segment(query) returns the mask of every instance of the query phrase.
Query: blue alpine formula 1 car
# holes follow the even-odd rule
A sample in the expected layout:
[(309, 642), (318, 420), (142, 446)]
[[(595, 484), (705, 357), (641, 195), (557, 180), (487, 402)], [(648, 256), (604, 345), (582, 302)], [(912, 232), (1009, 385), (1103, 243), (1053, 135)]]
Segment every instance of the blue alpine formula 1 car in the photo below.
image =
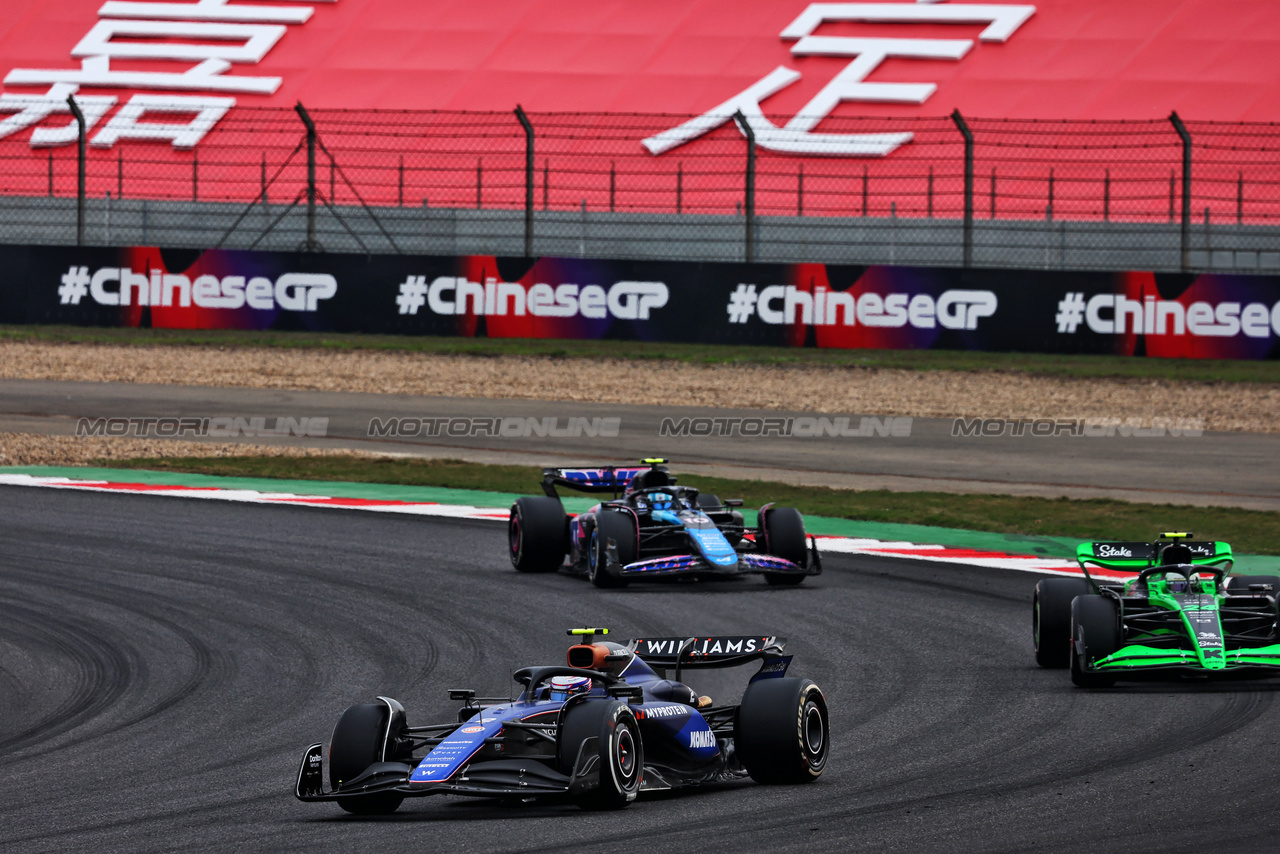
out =
[[(762, 573), (770, 585), (793, 585), (822, 572), (815, 539), (807, 537), (799, 510), (767, 504), (759, 510), (757, 527), (749, 533), (744, 525), (741, 500), (727, 500), (678, 484), (660, 459), (645, 459), (640, 467), (544, 468), (542, 486), (546, 496), (518, 498), (509, 516), (509, 554), (514, 567), (520, 572), (554, 572), (565, 565), (566, 554), (570, 570), (587, 575), (596, 587), (624, 587), (629, 581), (675, 577), (716, 578)], [(559, 486), (587, 493), (611, 493), (613, 497), (572, 518), (565, 511), (555, 487)]]
[[(479, 699), (472, 690), (450, 690), (450, 698), (463, 703), (455, 722), (409, 727), (403, 707), (390, 697), (350, 707), (341, 716), (329, 741), (327, 789), (324, 744), (307, 747), (298, 772), (295, 794), (301, 801), (335, 801), (347, 812), (368, 815), (394, 812), (405, 798), (449, 794), (510, 799), (561, 798), (591, 809), (623, 809), (641, 792), (665, 790), (749, 777), (763, 784), (790, 784), (816, 781), (825, 769), (829, 748), (829, 721), (825, 697), (812, 681), (786, 676), (792, 657), (782, 654), (784, 639), (765, 637), (642, 638), (623, 645), (597, 640), (607, 629), (576, 629), (568, 632), (586, 641), (568, 647), (567, 664), (524, 668), (512, 674), (522, 690), (515, 699)], [(735, 666), (759, 661), (760, 665), (737, 704), (718, 705), (680, 681), (683, 669)]]

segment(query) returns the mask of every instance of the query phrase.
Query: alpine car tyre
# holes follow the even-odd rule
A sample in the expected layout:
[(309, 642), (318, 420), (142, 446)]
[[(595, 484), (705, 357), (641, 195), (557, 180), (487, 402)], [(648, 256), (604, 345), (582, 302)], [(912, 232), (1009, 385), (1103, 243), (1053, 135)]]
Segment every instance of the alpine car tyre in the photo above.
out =
[(1121, 641), (1117, 603), (1112, 598), (1094, 594), (1076, 596), (1072, 604), (1071, 629), (1073, 641), (1069, 648), (1071, 679), (1076, 686), (1084, 688), (1101, 688), (1114, 686), (1116, 680), (1113, 674), (1090, 672), (1085, 666), (1113, 654), (1120, 646)]
[(636, 523), (629, 513), (605, 511), (597, 515), (588, 550), (588, 574), (593, 585), (600, 588), (616, 588), (626, 586), (627, 580), (615, 574), (619, 567), (609, 567), (607, 550), (610, 539), (616, 544), (617, 563), (622, 566), (635, 562), (638, 549)]
[[(785, 507), (773, 507), (761, 514), (757, 532), (757, 542), (763, 545), (768, 554), (783, 558), (801, 567), (807, 567), (808, 559), (807, 542), (802, 515), (797, 509)], [(793, 585), (801, 583), (806, 576), (798, 574), (765, 573), (765, 581), (771, 585)]]
[(589, 739), (595, 738), (595, 752), (598, 757), (599, 787), (579, 798), (577, 804), (584, 809), (599, 810), (613, 810), (625, 808), (634, 800), (640, 788), (644, 764), (643, 747), (640, 731), (635, 715), (627, 704), (616, 700), (595, 699), (579, 703), (569, 708), (561, 725), (557, 749), (562, 772), (571, 776), (583, 744)]
[(1072, 602), (1077, 596), (1089, 594), (1092, 590), (1085, 579), (1058, 578), (1041, 580), (1036, 586), (1033, 598), (1033, 639), (1036, 661), (1041, 668), (1059, 669), (1068, 668), (1072, 638), (1071, 617)]
[(522, 572), (553, 572), (559, 569), (567, 552), (568, 534), (568, 518), (560, 501), (549, 497), (522, 497), (517, 499), (512, 507), (509, 519), (509, 551), (512, 563), (516, 570)]
[[(387, 735), (388, 708), (381, 704), (362, 704), (349, 707), (341, 716), (330, 739), (329, 770), (330, 786), (337, 791), (343, 782), (354, 779), (373, 764), (382, 761), (383, 740)], [(339, 799), (338, 804), (347, 812), (359, 815), (389, 814), (395, 811), (403, 801), (403, 796), (393, 793), (379, 793)]]
[(794, 784), (816, 781), (823, 773), (829, 750), (829, 719), (824, 697), (815, 682), (799, 678), (786, 677), (763, 679), (750, 684), (743, 696), (735, 725), (735, 749), (744, 767), (755, 781), (766, 784)]

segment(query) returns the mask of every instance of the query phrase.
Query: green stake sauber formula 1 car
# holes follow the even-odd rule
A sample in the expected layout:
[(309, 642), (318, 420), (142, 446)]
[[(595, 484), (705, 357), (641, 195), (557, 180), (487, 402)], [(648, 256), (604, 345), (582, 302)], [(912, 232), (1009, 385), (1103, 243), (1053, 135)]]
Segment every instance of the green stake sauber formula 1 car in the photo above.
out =
[[(1080, 544), (1076, 557), (1086, 577), (1045, 579), (1037, 583), (1033, 601), (1033, 631), (1037, 663), (1046, 668), (1070, 668), (1073, 684), (1086, 688), (1111, 687), (1117, 680), (1179, 675), (1234, 678), (1280, 674), (1280, 568), (1277, 575), (1228, 575), (1234, 559), (1228, 543), (1193, 540), (1191, 533), (1165, 533), (1152, 543), (1092, 542)], [(1102, 583), (1088, 572), (1090, 567), (1137, 572), (1136, 578), (1120, 582)]]

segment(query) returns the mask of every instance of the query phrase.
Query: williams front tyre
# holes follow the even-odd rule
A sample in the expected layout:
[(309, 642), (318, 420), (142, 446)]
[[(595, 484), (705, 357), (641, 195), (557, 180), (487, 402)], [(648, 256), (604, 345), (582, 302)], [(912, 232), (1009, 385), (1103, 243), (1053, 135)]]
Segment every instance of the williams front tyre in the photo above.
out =
[[(384, 739), (388, 734), (388, 718), (391, 712), (384, 704), (362, 704), (349, 707), (339, 719), (330, 740), (329, 775), (331, 789), (339, 790), (344, 782), (355, 779), (372, 764), (382, 761)], [(400, 805), (404, 797), (394, 793), (379, 793), (339, 799), (338, 804), (347, 812), (359, 815), (376, 815), (393, 813)]]
[(589, 763), (588, 754), (592, 754), (599, 760), (594, 764), (599, 770), (599, 786), (576, 798), (578, 805), (586, 810), (613, 810), (625, 808), (634, 800), (640, 788), (644, 762), (643, 744), (635, 715), (627, 704), (616, 700), (594, 699), (573, 705), (565, 715), (558, 738), (558, 757), (562, 772), (571, 776), (580, 758), (585, 767)]

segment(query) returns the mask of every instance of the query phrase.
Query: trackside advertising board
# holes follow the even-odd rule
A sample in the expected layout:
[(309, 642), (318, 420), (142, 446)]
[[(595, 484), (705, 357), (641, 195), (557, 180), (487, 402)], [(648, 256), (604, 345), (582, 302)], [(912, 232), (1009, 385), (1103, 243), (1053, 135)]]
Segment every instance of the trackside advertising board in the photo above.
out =
[(265, 329), (503, 338), (607, 339), (843, 348), (940, 349), (1142, 355), (1166, 357), (1257, 359), (1280, 357), (1280, 277), (1208, 274), (1096, 273), (798, 264), (695, 263), (543, 258), (384, 256), (224, 251), (3, 246), (0, 251), (0, 323), (204, 329)]

